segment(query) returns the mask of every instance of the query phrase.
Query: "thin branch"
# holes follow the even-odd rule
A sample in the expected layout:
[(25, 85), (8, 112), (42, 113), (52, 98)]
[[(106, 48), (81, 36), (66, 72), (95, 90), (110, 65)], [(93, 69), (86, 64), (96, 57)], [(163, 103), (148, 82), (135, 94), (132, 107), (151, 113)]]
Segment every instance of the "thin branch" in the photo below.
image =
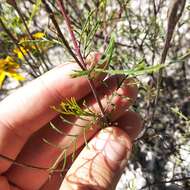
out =
[(0, 155), (0, 159), (6, 160), (6, 161), (10, 162), (10, 163), (15, 165), (21, 167), (27, 168), (40, 170), (47, 171), (49, 170), (49, 168), (45, 168), (41, 167), (28, 164), (18, 162), (13, 159), (1, 154)]
[[(65, 19), (70, 35), (75, 49), (76, 53), (78, 56), (80, 64), (79, 64), (82, 70), (87, 70), (86, 67), (85, 62), (81, 54), (80, 48), (74, 34), (70, 20), (67, 14), (63, 3), (62, 0), (57, 0), (57, 3), (60, 8), (62, 14)], [(106, 117), (105, 111), (100, 100), (98, 96), (98, 94), (96, 90), (95, 84), (94, 84), (93, 80), (89, 79), (88, 80), (89, 84), (91, 88), (93, 94), (100, 108), (101, 113), (104, 118), (104, 119), (109, 120)]]
[(80, 66), (83, 70), (87, 70), (86, 69), (85, 63), (81, 54), (80, 48), (78, 44), (77, 40), (73, 31), (73, 30), (70, 19), (69, 18), (66, 13), (65, 7), (64, 6), (61, 0), (57, 0), (57, 2), (61, 10), (61, 12), (65, 19), (65, 21), (67, 25), (67, 27), (69, 31), (69, 33), (71, 37), (75, 50), (75, 51), (78, 56), (78, 58), (80, 62)]
[[(168, 18), (167, 33), (165, 42), (163, 52), (162, 52), (160, 64), (164, 64), (166, 60), (167, 55), (170, 48), (170, 44), (175, 30), (175, 28), (178, 22), (181, 17), (185, 7), (186, 1), (187, 0), (171, 0), (168, 11)], [(158, 102), (160, 92), (160, 88), (162, 77), (163, 70), (162, 68), (159, 72), (159, 74), (157, 80), (157, 94), (156, 96), (154, 105), (156, 106)]]
[(79, 60), (78, 59), (70, 47), (68, 42), (65, 38), (62, 32), (56, 19), (54, 13), (46, 1), (47, 0), (42, 0), (42, 1), (45, 6), (45, 8), (47, 12), (49, 15), (50, 19), (51, 19), (54, 26), (58, 34), (58, 35), (67, 49), (70, 54), (74, 59), (76, 62), (76, 63), (80, 64)]

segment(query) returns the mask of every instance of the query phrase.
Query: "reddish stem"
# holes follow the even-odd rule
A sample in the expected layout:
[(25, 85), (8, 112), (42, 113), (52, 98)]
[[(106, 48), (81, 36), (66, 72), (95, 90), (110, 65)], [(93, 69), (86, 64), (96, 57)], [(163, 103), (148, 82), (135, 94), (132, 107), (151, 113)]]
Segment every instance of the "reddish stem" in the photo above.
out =
[(66, 24), (67, 24), (70, 35), (73, 43), (74, 47), (79, 59), (80, 63), (82, 63), (81, 68), (82, 66), (83, 70), (86, 70), (86, 66), (82, 56), (81, 53), (80, 48), (78, 44), (77, 40), (73, 31), (71, 22), (68, 16), (67, 16), (65, 8), (63, 3), (62, 0), (57, 0), (57, 4), (59, 5), (61, 12), (65, 19)]
[[(62, 14), (65, 19), (65, 21), (67, 25), (72, 41), (77, 55), (79, 59), (80, 64), (79, 64), (82, 70), (87, 70), (84, 59), (83, 58), (76, 38), (72, 28), (71, 22), (67, 14), (63, 3), (62, 0), (57, 0), (57, 3), (60, 8)], [(104, 109), (98, 96), (95, 86), (94, 81), (90, 79), (88, 79), (89, 84), (91, 88), (93, 94), (100, 108), (100, 112), (101, 110), (102, 115), (106, 120), (106, 121), (109, 119), (106, 119), (106, 115)]]

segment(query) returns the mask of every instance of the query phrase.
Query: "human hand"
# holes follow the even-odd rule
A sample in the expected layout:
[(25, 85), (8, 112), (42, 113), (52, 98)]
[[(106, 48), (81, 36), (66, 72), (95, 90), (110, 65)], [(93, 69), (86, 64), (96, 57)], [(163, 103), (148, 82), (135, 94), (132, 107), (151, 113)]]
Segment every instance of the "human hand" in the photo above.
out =
[[(135, 101), (137, 94), (137, 88), (133, 80), (127, 79), (119, 89), (117, 89), (118, 81), (122, 79), (119, 75), (110, 78), (105, 81), (106, 85), (101, 83), (103, 76), (99, 77), (96, 82), (98, 94), (101, 99), (102, 103), (113, 122), (117, 123), (117, 127), (109, 127), (101, 130), (98, 123), (91, 128), (86, 134), (86, 138), (89, 140), (88, 147), (84, 146), (83, 128), (77, 127), (78, 124), (84, 126), (89, 124), (89, 121), (73, 117), (67, 117), (67, 119), (76, 124), (71, 126), (61, 121), (59, 115), (50, 107), (59, 105), (60, 101), (65, 101), (73, 96), (77, 100), (85, 99), (86, 103), (92, 109), (96, 112), (100, 112), (98, 105), (94, 99), (87, 81), (86, 77), (74, 78), (69, 77), (73, 70), (79, 69), (76, 63), (70, 63), (59, 66), (21, 88), (0, 103), (0, 190), (35, 190), (39, 189), (44, 190), (55, 190), (59, 189), (63, 190), (78, 189), (76, 190), (95, 189), (114, 189), (125, 167), (132, 148), (132, 141), (138, 134), (142, 127), (142, 123), (138, 114), (130, 111), (126, 111)], [(73, 164), (71, 160), (71, 155), (74, 150), (71, 146), (67, 153), (67, 161), (66, 168), (70, 169), (64, 172), (62, 177), (59, 173), (53, 173), (49, 179), (49, 172), (40, 168), (50, 168), (61, 153), (60, 149), (44, 143), (43, 139), (47, 139), (50, 142), (60, 147), (67, 147), (74, 137), (68, 136), (70, 134), (78, 135), (76, 155), (78, 155)], [(57, 127), (64, 132), (64, 135), (60, 135), (47, 126), (50, 121)], [(115, 104), (114, 110), (108, 104), (107, 99), (112, 95), (115, 90), (117, 95), (112, 98), (110, 104)], [(21, 163), (26, 166), (28, 165), (38, 167), (40, 169), (20, 166), (16, 163)], [(15, 165), (11, 160), (3, 159), (3, 156), (15, 160)], [(90, 59), (97, 62), (98, 56), (97, 55)], [(129, 98), (123, 98), (124, 96)]]

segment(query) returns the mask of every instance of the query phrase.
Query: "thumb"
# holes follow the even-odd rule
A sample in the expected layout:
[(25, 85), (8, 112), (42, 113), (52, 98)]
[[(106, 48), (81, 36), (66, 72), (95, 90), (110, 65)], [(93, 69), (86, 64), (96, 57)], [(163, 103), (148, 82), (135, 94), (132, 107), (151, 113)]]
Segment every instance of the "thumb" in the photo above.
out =
[(126, 165), (131, 151), (132, 145), (130, 140), (128, 136), (125, 131), (119, 128), (110, 127), (100, 131), (93, 139), (89, 142), (88, 147), (86, 146), (79, 155), (70, 169), (66, 175), (61, 187), (61, 190), (67, 190), (73, 189), (82, 190), (93, 189), (91, 190), (99, 189), (97, 190), (106, 189), (115, 189), (115, 188)]

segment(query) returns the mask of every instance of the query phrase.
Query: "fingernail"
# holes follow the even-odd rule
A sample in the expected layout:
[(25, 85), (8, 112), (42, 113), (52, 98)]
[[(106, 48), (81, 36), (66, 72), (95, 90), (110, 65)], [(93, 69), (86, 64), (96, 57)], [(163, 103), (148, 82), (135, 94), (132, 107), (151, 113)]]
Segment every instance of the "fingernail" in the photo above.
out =
[(104, 156), (112, 167), (114, 169), (118, 169), (118, 167), (121, 169), (123, 169), (126, 165), (131, 152), (131, 143), (128, 136), (127, 135), (124, 131), (118, 128), (107, 128), (103, 130), (102, 130), (97, 137), (97, 139), (94, 144), (97, 151), (100, 151)]

